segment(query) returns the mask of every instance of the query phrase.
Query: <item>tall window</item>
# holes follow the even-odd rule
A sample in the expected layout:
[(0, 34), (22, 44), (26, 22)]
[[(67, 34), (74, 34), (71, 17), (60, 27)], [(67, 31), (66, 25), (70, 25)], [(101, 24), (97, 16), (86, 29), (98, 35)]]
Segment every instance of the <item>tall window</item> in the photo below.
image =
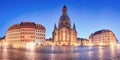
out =
[(65, 42), (65, 32), (63, 32), (63, 39)]
[(65, 41), (66, 37), (65, 33), (65, 29), (63, 29), (63, 41)]

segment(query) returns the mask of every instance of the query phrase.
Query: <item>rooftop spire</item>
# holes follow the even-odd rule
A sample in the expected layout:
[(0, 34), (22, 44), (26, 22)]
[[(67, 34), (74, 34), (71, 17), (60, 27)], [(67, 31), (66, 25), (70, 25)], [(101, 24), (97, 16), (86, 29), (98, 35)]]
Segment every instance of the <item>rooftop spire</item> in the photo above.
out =
[(67, 8), (64, 4), (63, 8)]
[(54, 30), (58, 29), (57, 28), (55, 23), (54, 26)]
[(76, 30), (76, 27), (74, 22), (73, 27), (73, 29)]
[(64, 5), (62, 9), (62, 15), (67, 15), (67, 7)]

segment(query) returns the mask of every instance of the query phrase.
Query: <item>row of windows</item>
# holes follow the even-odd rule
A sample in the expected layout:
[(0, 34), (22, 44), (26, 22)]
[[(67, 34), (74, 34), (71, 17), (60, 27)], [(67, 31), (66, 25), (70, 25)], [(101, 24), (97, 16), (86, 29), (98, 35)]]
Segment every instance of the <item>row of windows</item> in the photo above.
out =
[(36, 34), (33, 32), (21, 32), (21, 34)]
[(96, 36), (92, 37), (95, 39), (96, 38), (108, 38), (113, 37), (109, 35), (107, 36)]
[(20, 37), (9, 37), (9, 39), (18, 39)]
[[(10, 40), (11, 39), (15, 38), (19, 38), (20, 36), (20, 35), (9, 35)], [(36, 36), (39, 36), (37, 37), (43, 36), (44, 38), (45, 34), (41, 34)], [(31, 38), (35, 38), (35, 36), (30, 36)], [(22, 37), (20, 38), (25, 38), (25, 36), (21, 36)], [(27, 36), (29, 36), (28, 34)]]
[(13, 32), (20, 32), (20, 30), (18, 29), (14, 30), (7, 31), (10, 33)]
[[(36, 34), (33, 32), (21, 32), (22, 35), (23, 34)], [(21, 33), (11, 33), (7, 35), (10, 35), (8, 36), (14, 35), (18, 35)], [(38, 34), (38, 33), (35, 35), (41, 35), (41, 33)], [(44, 34), (43, 32), (42, 34)]]
[(9, 40), (9, 42), (44, 42), (44, 40), (38, 40), (40, 41), (32, 40)]
[[(35, 34), (35, 32), (33, 31), (26, 31), (20, 33), (22, 34)], [(10, 33), (9, 31), (9, 35), (16, 35), (21, 34), (19, 33), (21, 32), (12, 32)], [(41, 31), (41, 33), (46, 33), (43, 31)], [(37, 31), (36, 33), (38, 33)]]
[(41, 40), (36, 40), (36, 42), (45, 42), (45, 39), (39, 39)]
[(92, 39), (107, 39), (112, 37), (95, 37)]
[(9, 42), (35, 42), (35, 40), (12, 40)]
[(21, 29), (21, 31), (35, 31), (36, 30), (36, 32), (44, 32), (44, 30), (42, 30), (38, 29), (40, 30), (33, 29)]
[(113, 36), (113, 34), (97, 34), (99, 35), (95, 35), (95, 37), (102, 37)]
[(36, 39), (45, 39), (45, 37), (36, 37)]
[[(29, 36), (31, 37), (27, 37), (30, 38), (35, 38), (35, 36)], [(21, 36), (21, 38), (25, 38), (25, 36)]]
[[(34, 32), (21, 32), (22, 35), (23, 34), (34, 34), (36, 33)], [(19, 35), (20, 33), (16, 32), (18, 33), (9, 33), (9, 35)], [(40, 33), (39, 34), (35, 34), (38, 35), (42, 33)], [(44, 34), (43, 32), (42, 34)]]
[(42, 30), (36, 30), (36, 32), (43, 32), (44, 33), (46, 31)]
[[(26, 31), (35, 31), (35, 29), (20, 29), (22, 30), (18, 29), (13, 30), (7, 31), (10, 33), (15, 32)], [(43, 30), (36, 30), (36, 32), (46, 32)]]
[(110, 40), (110, 38), (106, 38), (108, 39), (92, 39), (95, 41), (101, 41), (106, 40)]
[(45, 36), (45, 34), (36, 34), (36, 36)]
[(35, 42), (35, 40), (21, 40), (21, 42)]
[(21, 34), (10, 34), (6, 36), (12, 36), (10, 37), (15, 36), (19, 36)]
[(21, 31), (36, 31), (33, 29), (21, 29)]
[(16, 34), (21, 32), (9, 32), (9, 34)]
[[(102, 41), (102, 43), (110, 43), (110, 41)], [(101, 43), (101, 41), (94, 41), (94, 43)]]

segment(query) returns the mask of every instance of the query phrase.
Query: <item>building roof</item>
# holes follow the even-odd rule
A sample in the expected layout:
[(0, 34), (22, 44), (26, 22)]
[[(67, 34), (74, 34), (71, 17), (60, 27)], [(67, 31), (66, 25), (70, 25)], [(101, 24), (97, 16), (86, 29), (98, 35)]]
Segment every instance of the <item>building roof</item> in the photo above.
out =
[(84, 38), (77, 38), (77, 40), (84, 40), (88, 41), (88, 39)]
[(46, 41), (53, 41), (53, 38), (48, 38), (50, 39), (46, 39)]
[(5, 35), (4, 37), (1, 37), (0, 40), (5, 39)]
[(35, 24), (34, 22), (22, 22), (19, 24), (15, 24), (11, 26), (8, 30), (18, 29), (23, 28), (32, 28), (45, 30), (45, 27), (39, 24)]
[(102, 29), (104, 30), (95, 31), (97, 32), (93, 33), (93, 35), (100, 34), (106, 32), (113, 32), (107, 29)]

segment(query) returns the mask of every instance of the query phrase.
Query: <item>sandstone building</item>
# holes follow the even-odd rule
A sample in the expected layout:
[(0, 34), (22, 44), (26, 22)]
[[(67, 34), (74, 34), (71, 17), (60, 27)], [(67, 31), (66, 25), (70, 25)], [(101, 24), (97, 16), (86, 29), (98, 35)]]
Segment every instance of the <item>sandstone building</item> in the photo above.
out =
[(77, 33), (75, 24), (74, 23), (72, 28), (71, 26), (71, 22), (69, 17), (67, 13), (67, 8), (64, 4), (64, 7), (62, 9), (62, 15), (59, 20), (58, 24), (58, 28), (55, 23), (54, 27), (53, 36), (53, 40), (56, 46), (57, 45), (73, 45), (77, 43)]
[(117, 43), (117, 39), (115, 35), (112, 31), (104, 29), (103, 30), (97, 31), (89, 36), (89, 43), (95, 45), (115, 45)]
[(40, 44), (44, 43), (45, 39), (45, 31), (46, 33), (45, 27), (39, 24), (36, 24), (32, 22), (22, 22), (19, 24), (15, 24), (11, 26), (8, 30), (6, 34), (6, 39), (5, 37), (6, 41), (6, 42), (13, 43), (18, 43), (16, 42), (23, 43), (34, 42)]

